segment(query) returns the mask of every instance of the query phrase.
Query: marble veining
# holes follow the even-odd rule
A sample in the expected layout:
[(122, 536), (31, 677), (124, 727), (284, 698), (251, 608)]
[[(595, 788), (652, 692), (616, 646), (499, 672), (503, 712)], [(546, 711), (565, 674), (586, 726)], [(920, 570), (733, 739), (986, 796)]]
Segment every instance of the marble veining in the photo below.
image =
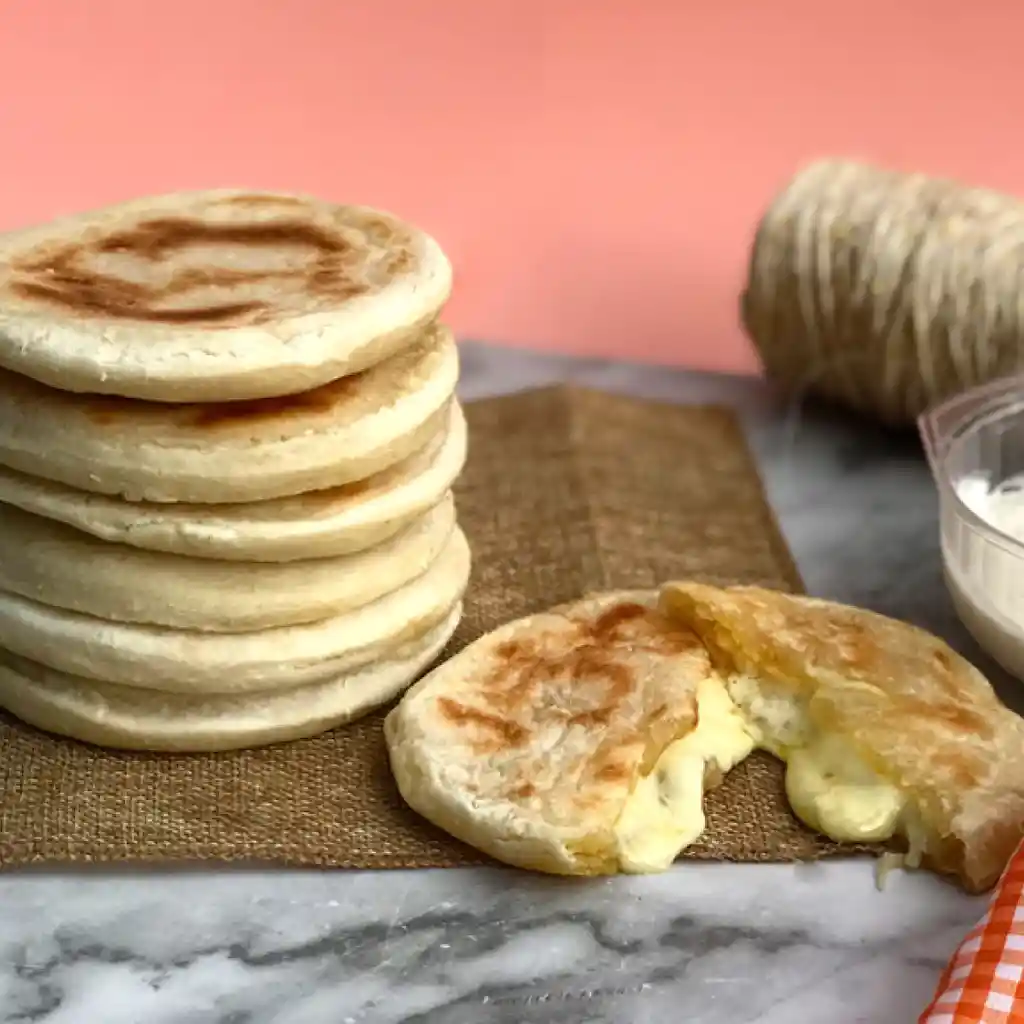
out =
[(0, 1003), (5, 1021), (44, 1021), (48, 1024), (326, 1024), (507, 1021), (656, 1022), (680, 1020), (718, 1022), (869, 1021), (875, 1024), (912, 1020), (976, 908), (952, 889), (922, 876), (893, 876), (883, 893), (876, 892), (868, 864), (835, 862), (800, 867), (690, 864), (667, 875), (580, 883), (488, 870), (411, 873), (362, 877), (310, 872), (91, 873), (92, 877), (18, 877), (0, 883)]
[[(664, 876), (580, 882), (536, 877), (501, 869), (379, 873), (226, 870), (201, 866), (161, 870), (19, 871), (0, 875), (0, 1023), (81, 1024), (585, 1024), (899, 1024), (916, 1019), (952, 949), (981, 912), (982, 903), (927, 875), (892, 875), (884, 892), (875, 890), (870, 862), (851, 860), (807, 865), (684, 864)], [(672, 402), (724, 402), (739, 409), (779, 519), (811, 592), (872, 607), (933, 629), (990, 671), (1007, 699), (1021, 707), (1021, 690), (982, 659), (951, 611), (939, 572), (935, 497), (917, 441), (817, 409), (787, 410), (756, 380), (654, 369), (468, 345), (463, 348), (463, 395), (468, 398), (563, 380)]]

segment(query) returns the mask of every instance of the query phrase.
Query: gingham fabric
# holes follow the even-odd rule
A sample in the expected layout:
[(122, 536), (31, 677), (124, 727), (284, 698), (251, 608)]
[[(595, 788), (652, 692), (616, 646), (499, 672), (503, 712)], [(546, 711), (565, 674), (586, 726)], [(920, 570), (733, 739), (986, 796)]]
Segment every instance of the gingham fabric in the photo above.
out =
[(1018, 849), (993, 893), (988, 909), (982, 919), (966, 936), (942, 975), (933, 1001), (920, 1017), (918, 1024), (1024, 1024), (1024, 844)]

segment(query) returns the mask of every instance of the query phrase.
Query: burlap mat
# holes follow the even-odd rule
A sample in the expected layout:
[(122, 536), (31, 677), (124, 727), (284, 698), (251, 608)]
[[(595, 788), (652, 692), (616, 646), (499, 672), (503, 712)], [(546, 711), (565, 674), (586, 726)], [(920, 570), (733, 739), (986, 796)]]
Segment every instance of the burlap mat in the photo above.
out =
[[(739, 427), (731, 413), (723, 409), (672, 407), (556, 387), (470, 404), (467, 409), (471, 433), (471, 459), (458, 489), (459, 513), (474, 550), (475, 565), (470, 599), (453, 650), (509, 619), (603, 588), (649, 586), (671, 577), (695, 577), (722, 583), (742, 581), (786, 589), (800, 588), (798, 575), (773, 519)], [(437, 867), (482, 863), (481, 857), (417, 818), (400, 802), (388, 770), (379, 715), (315, 739), (237, 754), (174, 756), (110, 752), (52, 737), (0, 716), (0, 864), (221, 859), (364, 868)], [(686, 856), (744, 861), (816, 858), (838, 850), (799, 825), (786, 807), (779, 764), (757, 755), (736, 769), (708, 801), (708, 833)]]

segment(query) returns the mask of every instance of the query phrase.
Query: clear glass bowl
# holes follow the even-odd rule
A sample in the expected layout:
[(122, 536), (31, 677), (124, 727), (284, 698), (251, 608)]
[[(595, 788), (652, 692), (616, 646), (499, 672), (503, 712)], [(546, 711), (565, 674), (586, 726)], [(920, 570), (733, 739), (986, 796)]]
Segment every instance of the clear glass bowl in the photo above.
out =
[(941, 548), (945, 577), (957, 614), (977, 640), (1006, 670), (1024, 680), (1024, 542), (988, 521), (987, 502), (1019, 491), (1020, 521), (1024, 525), (1024, 376), (1004, 378), (958, 395), (923, 414), (917, 422), (939, 494)]

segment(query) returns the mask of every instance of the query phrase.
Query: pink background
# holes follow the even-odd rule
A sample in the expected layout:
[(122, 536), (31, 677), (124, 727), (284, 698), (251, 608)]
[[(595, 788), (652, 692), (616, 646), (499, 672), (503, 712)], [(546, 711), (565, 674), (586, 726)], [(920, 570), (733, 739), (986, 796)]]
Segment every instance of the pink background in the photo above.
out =
[(432, 230), (453, 255), (459, 278), (450, 317), (462, 334), (524, 345), (735, 369), (753, 367), (753, 356), (736, 323), (736, 303), (752, 228), (766, 203), (802, 162), (823, 154), (853, 155), (1024, 192), (1024, 146), (1020, 138), (1024, 4), (1017, 0), (862, 0), (853, 6), (805, 0), (421, 0), (172, 0), (0, 0), (0, 229), (152, 191), (225, 184), (306, 190), (392, 209)]

